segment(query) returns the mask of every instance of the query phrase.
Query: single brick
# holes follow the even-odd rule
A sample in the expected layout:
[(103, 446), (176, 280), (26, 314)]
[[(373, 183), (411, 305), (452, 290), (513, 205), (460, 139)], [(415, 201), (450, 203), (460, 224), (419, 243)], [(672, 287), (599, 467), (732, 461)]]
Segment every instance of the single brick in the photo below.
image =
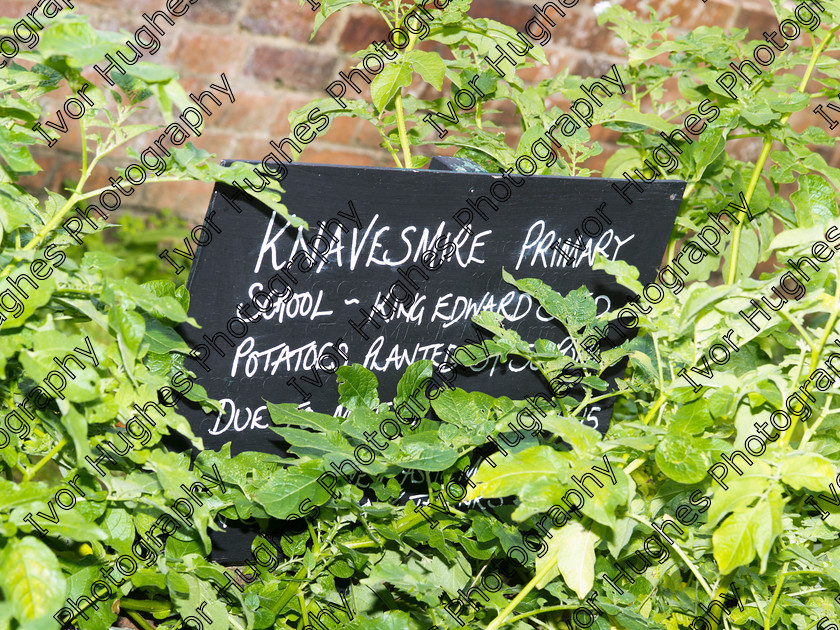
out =
[[(84, 4), (90, 5), (94, 5), (117, 11), (121, 13), (127, 13), (127, 15), (139, 17), (144, 11), (153, 11), (162, 10), (168, 14), (165, 7), (165, 3), (153, 0), (84, 0)], [(76, 6), (75, 12), (80, 13), (86, 13), (79, 2)]]
[(667, 14), (674, 17), (672, 24), (676, 27), (684, 29), (692, 29), (698, 26), (719, 26), (725, 28), (731, 25), (743, 28), (747, 25), (740, 24), (740, 18), (737, 14), (739, 8), (714, 0), (708, 0), (705, 4), (701, 2), (692, 0), (673, 0), (666, 10)]
[[(14, 19), (19, 19), (24, 17), (29, 10), (33, 8), (33, 4), (16, 0), (0, 0), (0, 15)], [(37, 19), (41, 17), (43, 14), (40, 10), (36, 15)]]
[(372, 127), (370, 124), (356, 119), (341, 117), (334, 120), (332, 124), (326, 132), (319, 132), (318, 142), (324, 142), (352, 146), (356, 146), (354, 139), (358, 125), (365, 124)]
[(215, 130), (223, 129), (246, 132), (264, 129), (267, 123), (272, 120), (276, 113), (278, 105), (278, 98), (276, 94), (250, 90), (237, 90), (236, 85), (232, 83), (231, 87), (234, 91), (235, 102), (231, 103), (225, 94), (218, 95), (223, 104), (222, 108), (217, 108), (212, 116), (212, 124)]
[[(521, 4), (507, 0), (476, 0), (472, 3), (468, 14), (473, 18), (490, 18), (524, 32), (526, 22), (537, 14), (531, 4)], [(559, 28), (561, 23), (568, 19), (569, 13), (575, 9), (565, 10), (567, 18), (557, 18), (553, 12), (549, 13), (558, 25), (552, 29)]]
[[(310, 5), (305, 2), (302, 7), (297, 0), (253, 0), (241, 22), (242, 27), (255, 34), (288, 37), (304, 43), (309, 43), (316, 13), (312, 11)], [(335, 16), (328, 19), (319, 30), (314, 41), (315, 44), (322, 43), (327, 40), (330, 29), (339, 17)]]
[[(177, 44), (170, 55), (170, 63), (177, 64), (179, 70), (187, 70), (192, 74), (217, 75), (223, 72), (228, 75), (236, 74), (248, 46), (247, 38), (234, 36), (230, 37), (220, 35), (197, 32), (185, 32), (180, 34)], [(237, 88), (233, 85), (234, 95)]]
[(196, 4), (191, 6), (185, 17), (194, 22), (213, 25), (219, 25), (230, 24), (233, 20), (241, 3), (241, 0), (201, 0)]
[(189, 182), (169, 182), (150, 184), (144, 184), (139, 187), (139, 193), (124, 199), (145, 207), (157, 209), (168, 208), (175, 210), (179, 216), (194, 222), (199, 222), (204, 218), (213, 189), (213, 184), (204, 182), (193, 181)]
[[(768, 5), (767, 10), (762, 7), (752, 5), (748, 6), (741, 6), (740, 11), (734, 24), (737, 28), (747, 28), (749, 32), (747, 38), (760, 41), (764, 40), (762, 33), (765, 32), (779, 31), (779, 23), (777, 18)], [(776, 41), (782, 41), (783, 37), (777, 34)], [(770, 44), (771, 48), (775, 48)]]
[[(349, 17), (346, 24), (339, 37), (339, 47), (344, 51), (352, 53), (365, 49), (374, 41), (387, 41), (389, 30), (382, 18), (376, 15), (358, 13)], [(386, 43), (387, 48), (393, 48), (390, 43)]]
[(305, 49), (280, 48), (263, 45), (256, 47), (245, 67), (245, 73), (258, 79), (276, 82), (281, 85), (296, 88), (323, 90), (335, 77), (337, 57), (331, 54)]
[[(279, 136), (283, 137), (288, 135), (289, 127), (288, 117), (292, 111), (305, 107), (313, 100), (310, 96), (293, 92), (275, 91), (273, 95), (276, 101), (276, 105), (272, 117), (272, 121), (268, 128), (272, 136)], [(312, 109), (307, 107), (306, 112)]]

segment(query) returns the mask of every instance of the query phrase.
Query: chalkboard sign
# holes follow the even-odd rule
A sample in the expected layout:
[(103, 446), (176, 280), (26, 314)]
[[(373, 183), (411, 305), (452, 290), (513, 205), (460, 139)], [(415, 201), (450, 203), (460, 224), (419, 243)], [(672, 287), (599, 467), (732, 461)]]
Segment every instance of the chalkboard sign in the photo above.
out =
[[(181, 409), (207, 448), (216, 449), (231, 441), (233, 454), (247, 450), (283, 453), (283, 441), (272, 430), (265, 402), (296, 402), (318, 412), (340, 415), (333, 361), (360, 363), (377, 374), (381, 400), (391, 400), (404, 368), (418, 359), (445, 362), (447, 351), (478, 337), (470, 317), (485, 308), (504, 314), (505, 324), (530, 342), (540, 338), (554, 341), (571, 356), (573, 349), (564, 329), (530, 298), (502, 280), (502, 267), (516, 278), (537, 277), (562, 294), (585, 285), (595, 298), (599, 314), (622, 306), (631, 294), (603, 272), (591, 269), (596, 252), (637, 266), (642, 283), (653, 281), (680, 203), (684, 181), (656, 181), (633, 193), (631, 206), (610, 185), (625, 186), (626, 180), (490, 174), (466, 166), (451, 170), (406, 170), (292, 163), (282, 183), (284, 205), (309, 223), (310, 231), (297, 231), (259, 202), (232, 187), (216, 185), (204, 228), (212, 239), (200, 239), (187, 285), (191, 296), (189, 313), (203, 328), (185, 327), (181, 332), (200, 360), (186, 360), (209, 395), (220, 400), (226, 415), (216, 416), (183, 405)], [(548, 383), (523, 360), (515, 357), (502, 365), (495, 358), (473, 368), (459, 368), (454, 386), (520, 400), (538, 392), (551, 393)], [(585, 411), (588, 425), (607, 431), (612, 403), (603, 401)], [(236, 560), (237, 553), (229, 541), (214, 545), (218, 559)], [(617, 365), (607, 376), (616, 377), (623, 369)]]

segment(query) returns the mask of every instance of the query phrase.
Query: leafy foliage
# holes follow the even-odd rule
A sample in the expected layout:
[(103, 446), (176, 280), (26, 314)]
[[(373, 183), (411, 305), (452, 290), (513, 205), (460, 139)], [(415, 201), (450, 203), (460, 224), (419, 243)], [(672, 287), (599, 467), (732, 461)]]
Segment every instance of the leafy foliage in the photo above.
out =
[[(26, 424), (4, 423), (10, 440), (1, 449), (0, 510), (1, 627), (48, 628), (67, 598), (89, 597), (95, 585), (164, 516), (178, 524), (162, 550), (98, 601), (71, 615), (82, 630), (103, 630), (125, 613), (142, 626), (174, 627), (203, 609), (214, 629), (304, 628), (317, 620), (349, 628), (559, 628), (579, 622), (575, 609), (589, 606), (598, 629), (687, 628), (712, 600), (740, 592), (717, 626), (808, 629), (838, 613), (838, 423), (836, 378), (813, 384), (838, 335), (840, 275), (835, 257), (803, 283), (802, 295), (790, 300), (756, 331), (738, 314), (785, 282), (786, 260), (808, 254), (838, 221), (838, 174), (812, 146), (833, 146), (835, 140), (816, 126), (795, 134), (786, 123), (791, 113), (838, 89), (836, 28), (823, 25), (810, 34), (811, 46), (791, 46), (735, 101), (713, 81), (731, 62), (752, 55), (745, 31), (703, 27), (671, 39), (654, 13), (646, 21), (614, 4), (598, 17), (627, 44), (630, 93), (605, 99), (593, 122), (620, 132), (622, 148), (607, 162), (603, 176), (639, 168), (663, 132), (705, 98), (721, 113), (685, 151), (672, 175), (689, 181), (667, 254), (667, 264), (716, 212), (743, 193), (755, 217), (723, 237), (718, 255), (708, 255), (639, 320), (639, 336), (594, 358), (582, 350), (585, 338), (616, 315), (598, 315), (585, 287), (561, 296), (539, 280), (503, 276), (566, 326), (576, 350), (567, 357), (552, 340), (524, 340), (497, 315), (482, 311), (473, 320), (494, 335), (486, 346), (502, 360), (522, 356), (550, 380), (570, 369), (582, 373), (583, 399), (558, 394), (537, 429), (503, 452), (487, 451), (485, 435), (515, 439), (508, 426), (527, 402), (450, 388), (427, 397), (422, 385), (434, 366), (424, 360), (407, 368), (393, 401), (381, 401), (376, 377), (359, 365), (339, 368), (341, 403), (351, 412), (345, 420), (272, 403), (269, 414), (296, 459), (264, 454), (202, 451), (195, 459), (162, 446), (164, 438), (181, 435), (200, 448), (185, 419), (167, 406), (162, 417), (101, 479), (86, 461), (105, 440), (119, 445), (130, 417), (182, 372), (186, 347), (171, 327), (187, 319), (188, 294), (168, 280), (140, 224), (124, 223), (119, 246), (103, 245), (97, 233), (77, 248), (56, 228), (76, 206), (100, 192), (85, 190), (95, 163), (153, 126), (125, 124), (152, 96), (166, 121), (184, 96), (171, 71), (139, 62), (115, 91), (90, 90), (95, 104), (81, 119), (85, 161), (77, 183), (67, 196), (48, 190), (42, 203), (17, 184), (20, 177), (40, 170), (28, 148), (45, 140), (30, 127), (43, 115), (36, 99), (65, 82), (78, 91), (82, 66), (99, 61), (125, 37), (95, 31), (78, 17), (59, 17), (43, 32), (40, 48), (20, 52), (18, 63), (0, 71), (0, 215), (3, 277), (17, 276), (51, 244), (69, 256), (0, 329), (0, 360), (7, 413), (20, 405), (54, 368), (52, 359), (88, 345), (99, 361), (85, 365), (62, 393), (28, 407), (34, 417)], [(518, 40), (514, 28), (467, 16), (469, 1), (453, 0), (436, 17), (427, 38), (450, 49), (451, 60), (408, 45), (371, 85), (375, 112), (362, 100), (313, 102), (329, 115), (363, 117), (379, 127), (384, 146), (401, 166), (421, 166), (411, 146), (450, 145), (484, 165), (507, 165), (563, 112), (545, 104), (559, 93), (573, 101), (585, 79), (566, 74), (529, 86), (510, 72), (503, 81), (481, 64), (495, 44)], [(233, 574), (206, 559), (217, 515), (229, 519), (285, 519), (282, 536), (254, 541), (254, 559), (222, 596)], [(811, 417), (795, 420), (748, 465), (716, 482), (708, 474), (803, 387), (810, 395)], [(422, 112), (446, 110), (447, 96), (425, 101), (410, 93), (417, 80), (441, 91), (445, 77), (456, 91), (474, 80), (486, 95), (440, 139)], [(188, 146), (172, 150), (165, 178), (229, 181), (240, 173), (209, 163), (210, 156)], [(591, 175), (581, 163), (601, 149), (581, 127), (541, 174)], [(487, 114), (504, 99), (513, 102), (522, 120), (522, 140), (515, 150), (504, 144)], [(697, 374), (722, 334), (731, 328), (739, 349), (695, 390), (680, 373)], [(612, 424), (605, 438), (586, 426), (586, 406), (609, 399), (616, 401)], [(432, 505), (399, 504), (401, 472), (425, 481)], [(211, 487), (191, 515), (177, 521), (175, 503), (198, 481)], [(624, 263), (601, 260), (598, 265), (637, 294), (639, 273)], [(360, 0), (381, 12), (389, 26), (405, 23), (411, 6)], [(754, 137), (764, 144), (756, 162), (732, 158), (733, 148)], [(602, 483), (579, 506), (573, 500), (581, 475), (593, 472)], [(354, 455), (386, 426), (389, 436), (364, 465)], [(323, 0), (314, 27), (356, 1)], [(600, 376), (623, 358), (630, 364), (613, 391)], [(394, 411), (409, 400), (420, 407), (415, 421), (399, 417)], [(213, 409), (202, 389), (178, 387), (185, 396)], [(631, 581), (615, 575), (630, 563), (648, 566)], [(458, 605), (459, 593), (474, 587), (474, 605)], [(491, 513), (474, 500), (505, 499)], [(62, 509), (71, 490), (79, 497), (73, 510)], [(363, 474), (340, 473), (349, 458)], [(837, 22), (838, 2), (821, 0)], [(282, 213), (275, 194), (260, 195)], [(726, 283), (708, 283), (721, 270)], [(794, 17), (777, 4), (779, 19)], [(172, 234), (168, 218), (158, 228)], [(532, 59), (545, 61), (537, 45)]]

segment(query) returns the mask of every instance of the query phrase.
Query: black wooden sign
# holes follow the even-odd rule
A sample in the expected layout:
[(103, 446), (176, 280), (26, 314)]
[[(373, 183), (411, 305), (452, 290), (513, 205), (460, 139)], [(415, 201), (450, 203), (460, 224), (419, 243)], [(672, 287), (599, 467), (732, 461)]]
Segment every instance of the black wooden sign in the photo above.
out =
[[(562, 294), (585, 285), (595, 298), (599, 314), (622, 306), (631, 294), (604, 273), (591, 268), (596, 252), (635, 265), (643, 283), (653, 281), (680, 203), (684, 181), (656, 181), (633, 193), (633, 205), (628, 205), (610, 184), (625, 185), (623, 180), (547, 176), (525, 177), (458, 170), (405, 170), (292, 163), (282, 183), (284, 205), (309, 223), (310, 230), (302, 233), (236, 188), (216, 186), (207, 215), (214, 225), (212, 241), (198, 247), (187, 285), (191, 296), (189, 313), (203, 328), (184, 327), (183, 334), (198, 360), (186, 360), (209, 395), (220, 400), (226, 414), (218, 416), (181, 406), (206, 448), (216, 449), (231, 441), (233, 455), (247, 449), (282, 453), (282, 440), (268, 428), (271, 423), (264, 402), (297, 402), (316, 411), (338, 415), (338, 390), (329, 355), (344, 363), (360, 363), (377, 374), (381, 400), (391, 400), (404, 367), (423, 358), (443, 363), (448, 351), (478, 337), (470, 317), (486, 308), (503, 314), (506, 325), (531, 342), (539, 338), (555, 341), (570, 357), (574, 350), (564, 330), (531, 298), (502, 280), (502, 267), (516, 278), (537, 277)], [(455, 387), (521, 400), (538, 392), (552, 394), (546, 382), (520, 358), (501, 365), (495, 358), (473, 368), (458, 369)], [(608, 426), (612, 404), (603, 401), (585, 410), (586, 423), (604, 432)], [(247, 556), (250, 542), (230, 546), (230, 539), (219, 548), (241, 547), (241, 552), (216, 552), (222, 561)]]

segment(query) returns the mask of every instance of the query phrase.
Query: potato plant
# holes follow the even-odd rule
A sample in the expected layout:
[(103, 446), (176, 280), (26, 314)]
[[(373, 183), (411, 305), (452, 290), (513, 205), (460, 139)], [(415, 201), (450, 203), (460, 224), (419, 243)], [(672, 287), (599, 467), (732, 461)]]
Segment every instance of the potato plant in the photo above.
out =
[[(682, 36), (664, 37), (668, 20), (609, 6), (598, 17), (627, 43), (626, 92), (605, 100), (591, 122), (619, 132), (621, 146), (600, 175), (645, 174), (655, 146), (703, 101), (718, 114), (658, 175), (689, 182), (664, 261), (671, 270), (708, 223), (708, 215), (742, 199), (752, 214), (712, 246), (697, 248), (687, 272), (659, 278), (668, 290), (638, 318), (638, 334), (617, 347), (596, 350), (588, 340), (618, 315), (597, 313), (586, 287), (561, 296), (539, 281), (505, 275), (507, 282), (535, 297), (574, 339), (575, 354), (564, 356), (553, 341), (523, 339), (494, 313), (480, 312), (474, 321), (494, 336), (479, 350), (488, 356), (527, 358), (549, 381), (566, 370), (581, 375), (582, 399), (557, 390), (538, 430), (517, 442), (506, 427), (527, 402), (453, 388), (429, 398), (416, 393), (434, 367), (426, 360), (406, 368), (393, 401), (380, 400), (375, 375), (356, 365), (339, 368), (339, 391), (348, 419), (301, 411), (291, 404), (270, 404), (271, 417), (296, 456), (202, 451), (191, 467), (190, 454), (161, 444), (164, 437), (182, 436), (200, 448), (185, 419), (160, 399), (178, 394), (214, 409), (215, 404), (182, 367), (186, 347), (172, 327), (187, 320), (188, 295), (151, 265), (115, 265), (115, 253), (141, 257), (142, 239), (113, 249), (76, 247), (56, 226), (99, 191), (86, 186), (95, 163), (153, 126), (126, 124), (130, 115), (153, 99), (164, 121), (187, 102), (171, 71), (138, 63), (115, 90), (88, 88), (94, 104), (79, 121), (85, 143), (79, 181), (68, 191), (46, 191), (43, 201), (25, 192), (17, 180), (40, 169), (28, 148), (47, 141), (30, 126), (44, 115), (36, 98), (64, 83), (79, 91), (82, 69), (115, 48), (125, 36), (96, 32), (78, 17), (61, 16), (42, 33), (41, 45), (0, 71), (0, 209), (3, 291), (40, 256), (65, 257), (18, 309), (7, 296), (0, 334), (4, 402), (0, 527), (2, 627), (49, 628), (64, 625), (101, 630), (124, 614), (140, 627), (238, 629), (343, 627), (364, 629), (497, 628), (798, 628), (831, 627), (840, 609), (838, 442), (837, 376), (828, 365), (839, 344), (840, 270), (835, 253), (840, 175), (814, 147), (835, 145), (818, 115), (803, 133), (793, 132), (787, 121), (817, 98), (834, 98), (840, 85), (835, 32), (840, 4), (820, 0), (822, 18), (736, 96), (715, 80), (734, 61), (751, 58), (758, 34), (706, 26)], [(482, 58), (498, 43), (518, 41), (515, 28), (466, 16), (467, 0), (453, 0), (436, 15), (425, 38), (449, 49), (445, 55), (408, 47), (371, 84), (374, 110), (362, 99), (316, 101), (330, 117), (357, 116), (374, 123), (398, 166), (419, 167), (424, 160), (412, 146), (450, 146), (493, 171), (507, 167), (565, 111), (545, 104), (558, 93), (573, 102), (587, 78), (564, 74), (534, 85), (489, 71)], [(403, 431), (354, 484), (343, 480), (331, 493), (316, 483), (319, 474), (365, 441), (365, 432), (395, 419), (393, 408), (413, 397), (431, 414)], [(216, 518), (288, 519), (284, 536), (254, 540), (253, 560), (233, 571), (208, 560), (209, 534)], [(232, 181), (245, 173), (216, 166), (207, 154), (188, 146), (174, 149), (161, 180)], [(421, 81), (440, 92), (446, 77), (457, 90), (473, 81), (485, 95), (442, 136), (425, 115), (446, 110), (451, 93), (430, 100), (419, 97)], [(583, 161), (602, 150), (581, 125), (539, 174), (594, 175)], [(58, 396), (32, 394), (56, 368), (53, 361), (80, 348), (96, 356)], [(397, 473), (408, 468), (424, 474), (432, 505), (398, 504)], [(123, 559), (165, 518), (174, 521), (159, 553), (129, 570)], [(504, 99), (514, 103), (523, 133), (515, 150), (502, 141), (492, 113)], [(604, 438), (581, 422), (585, 406), (608, 398), (616, 402), (611, 427)], [(173, 520), (183, 487), (205, 482), (204, 503), (184, 521)], [(166, 410), (147, 435), (127, 434), (138, 411), (153, 400)], [(637, 294), (646, 295), (635, 268), (601, 259), (597, 264)], [(364, 0), (394, 26), (405, 22), (412, 5)], [(135, 443), (119, 461), (98, 460), (102, 443), (122, 444)], [(628, 370), (613, 389), (600, 377), (606, 368), (626, 357)], [(739, 161), (732, 152), (751, 139), (760, 144), (756, 160)], [(504, 496), (506, 504), (490, 513), (467, 500)], [(352, 1), (323, 1), (317, 25)], [(789, 264), (806, 256), (817, 264), (798, 275)], [(259, 197), (298, 224), (267, 190)], [(766, 316), (744, 317), (756, 304), (765, 304)], [(779, 20), (798, 17), (776, 3)], [(504, 451), (488, 450), (486, 436), (493, 436)], [(725, 362), (715, 346), (732, 342)], [(783, 417), (792, 422), (770, 434)], [(538, 45), (531, 59), (545, 61)], [(291, 115), (293, 125), (309, 106)]]

